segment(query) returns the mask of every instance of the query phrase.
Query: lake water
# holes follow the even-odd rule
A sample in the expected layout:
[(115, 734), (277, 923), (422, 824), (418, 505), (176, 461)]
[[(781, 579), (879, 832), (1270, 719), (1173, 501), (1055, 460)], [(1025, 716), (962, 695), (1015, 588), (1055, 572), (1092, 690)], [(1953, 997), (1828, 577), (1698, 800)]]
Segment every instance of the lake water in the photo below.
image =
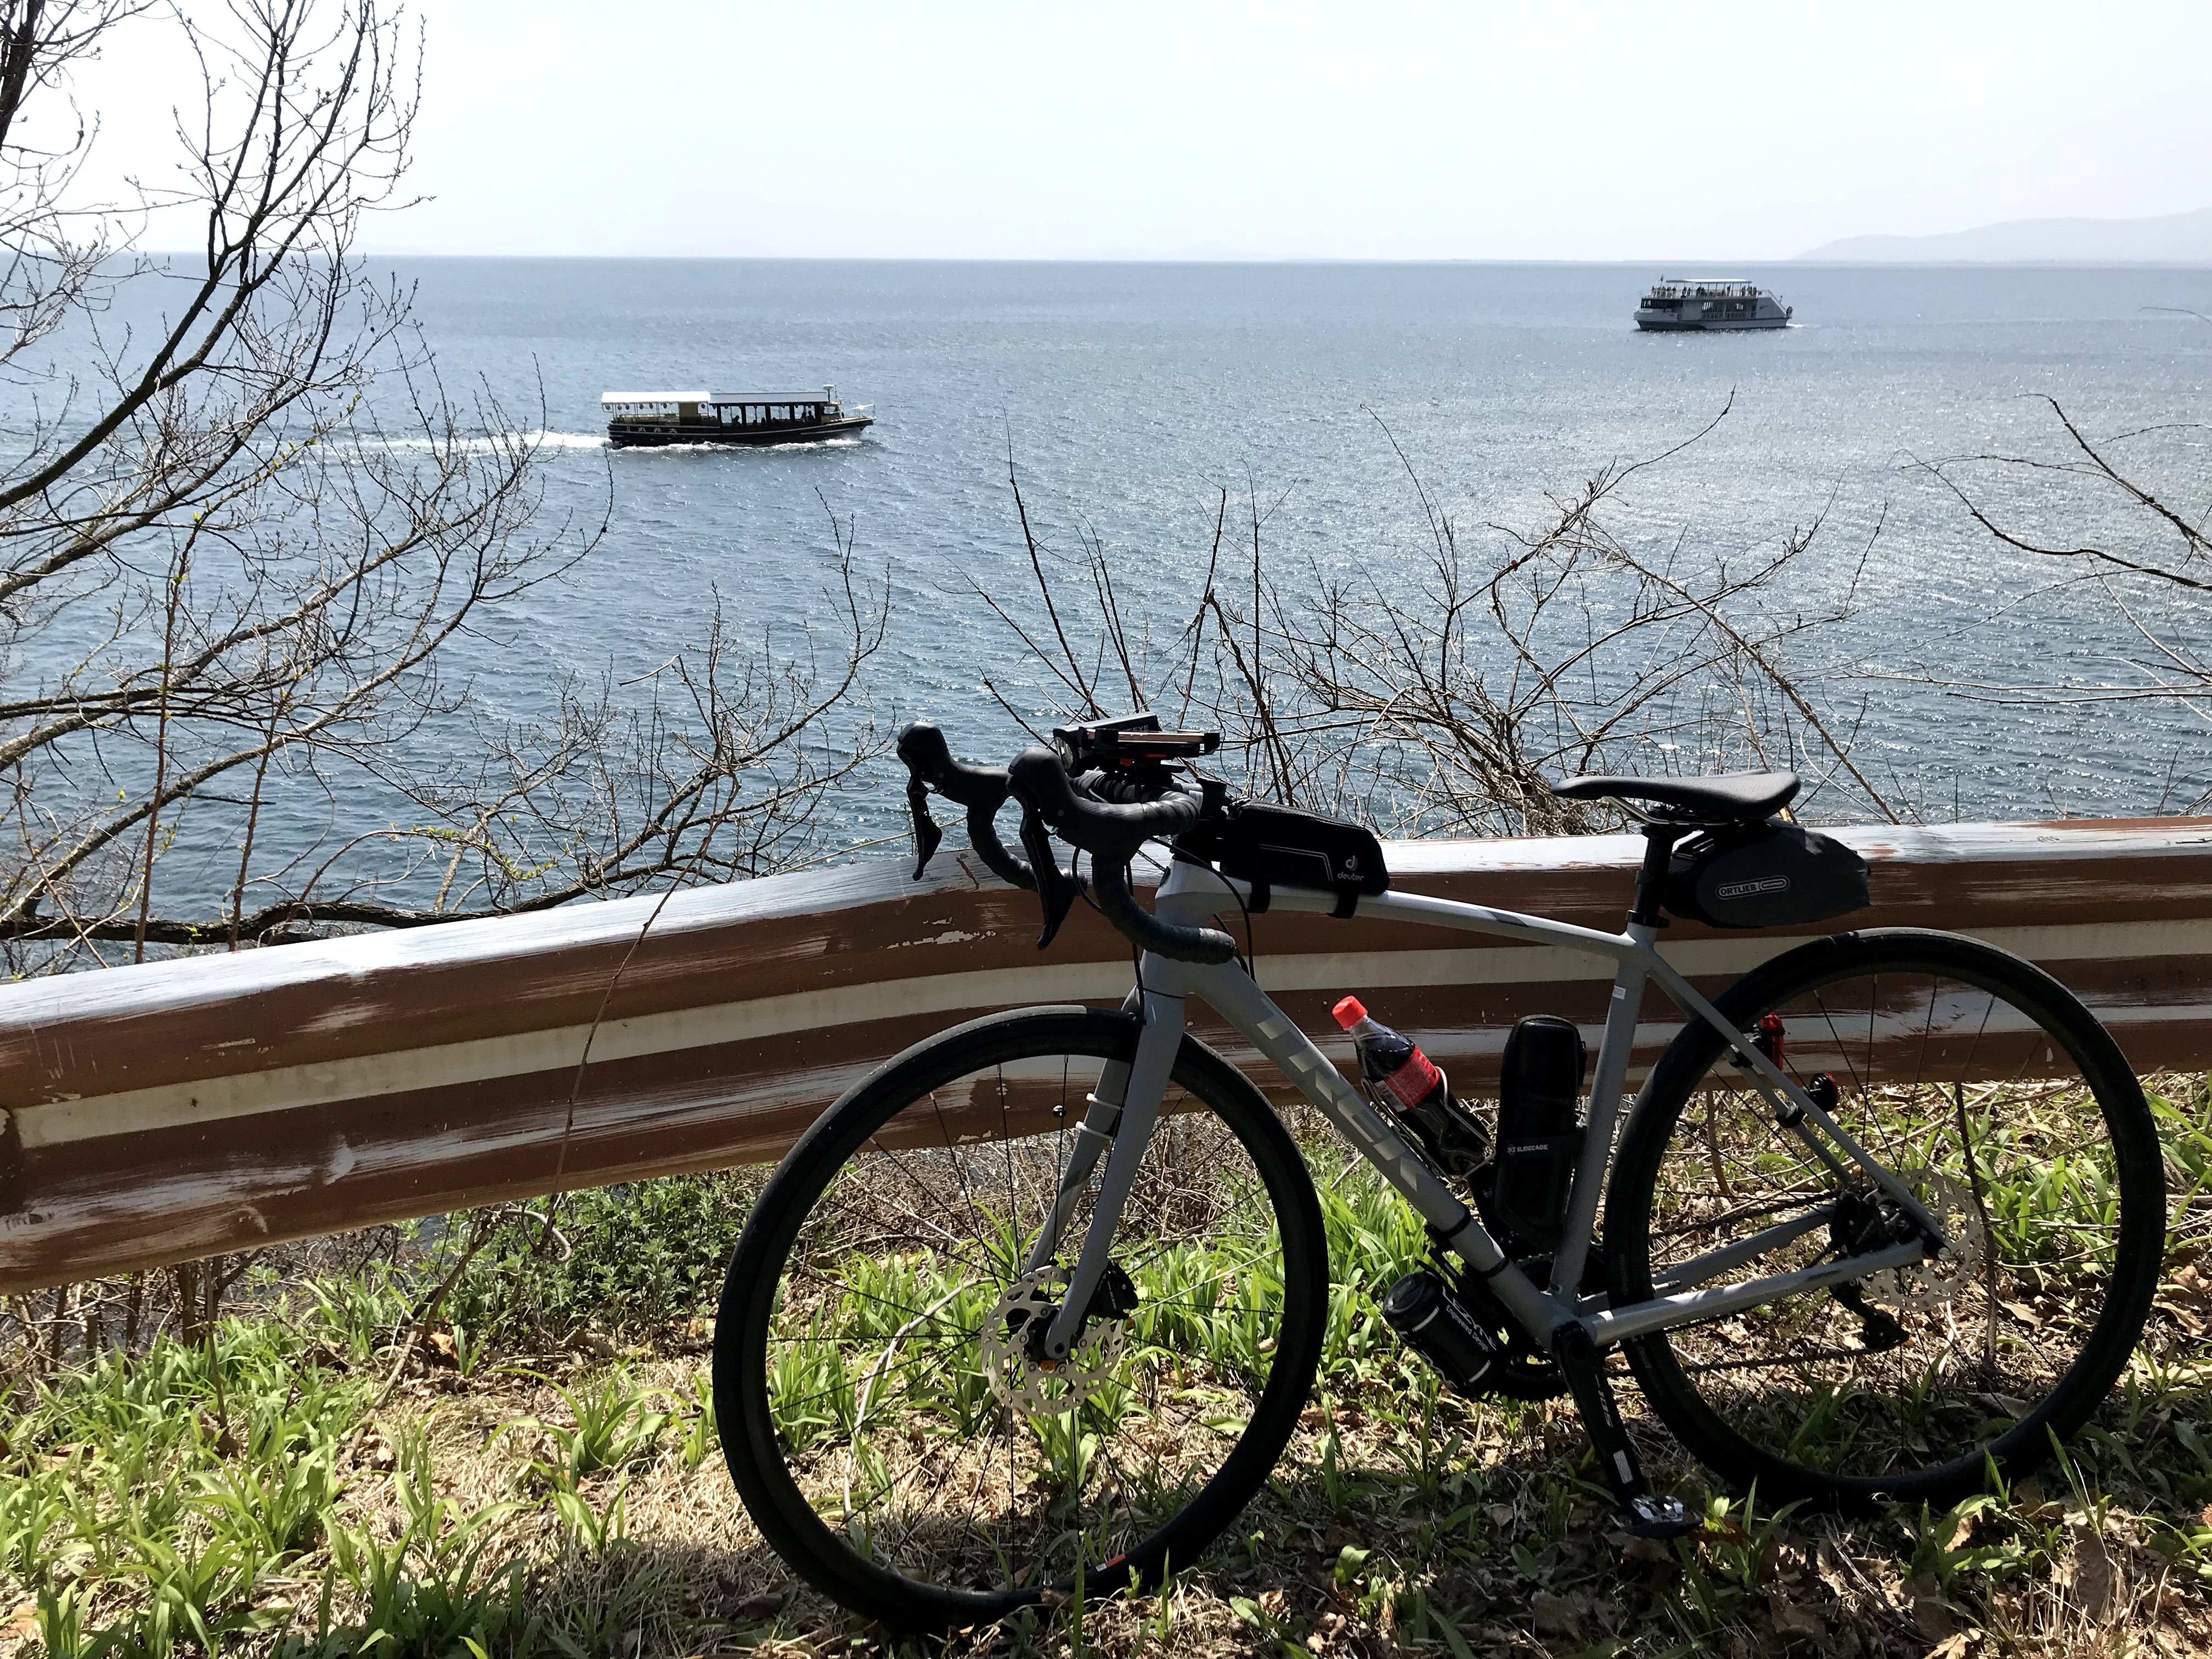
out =
[[(1735, 405), (1710, 438), (1627, 487), (1612, 522), (1628, 540), (1751, 553), (1826, 512), (1829, 531), (1797, 580), (1809, 608), (1882, 523), (1859, 620), (1816, 647), (1878, 668), (2011, 685), (2127, 674), (2115, 655), (2138, 657), (2089, 594), (2051, 591), (2052, 566), (1999, 548), (1914, 461), (1987, 452), (2058, 455), (2049, 393), (2094, 434), (2163, 427), (2124, 451), (2201, 512), (2212, 477), (2205, 441), (2212, 329), (2212, 273), (2172, 269), (1746, 269), (1796, 307), (1796, 326), (1761, 334), (1640, 336), (1627, 318), (1651, 270), (1619, 266), (1201, 265), (437, 260), (401, 263), (449, 385), (477, 377), (532, 410), (542, 384), (554, 500), (588, 512), (611, 484), (613, 522), (600, 556), (537, 610), (497, 664), (503, 699), (519, 713), (557, 666), (641, 672), (695, 630), (714, 592), (752, 624), (818, 628), (835, 556), (828, 515), (852, 520), (864, 568), (889, 581), (893, 634), (875, 678), (885, 719), (933, 714), (975, 757), (1006, 755), (1018, 735), (979, 687), (985, 673), (1042, 708), (1044, 683), (969, 588), (971, 578), (1030, 613), (1029, 568), (1006, 478), (1010, 447), (1048, 544), (1073, 555), (1079, 526), (1103, 540), (1133, 603), (1181, 626), (1203, 567), (1219, 488), (1271, 503), (1267, 556), (1280, 570), (1413, 568), (1426, 535), (1392, 434), (1455, 520), (1528, 526), (1602, 464), (1658, 453)], [(1967, 700), (1893, 683), (1875, 691), (1860, 741), (1935, 816), (2124, 812), (2185, 802), (2212, 785), (2212, 759), (2187, 713), (2136, 704), (2068, 708)], [(859, 441), (763, 452), (608, 452), (597, 446), (601, 391), (680, 386), (804, 388), (830, 382), (878, 418)], [(2023, 529), (2133, 533), (2110, 501), (2043, 488), (2010, 499)], [(889, 775), (876, 799), (852, 803), (854, 837), (896, 828), (897, 799)]]
[[(1220, 490), (1266, 505), (1265, 558), (1291, 593), (1358, 572), (1407, 590), (1431, 547), (1407, 461), (1479, 557), (1504, 525), (1531, 529), (1601, 466), (1661, 453), (1733, 409), (1702, 442), (1631, 479), (1611, 507), (1610, 528), (1637, 550), (1753, 560), (1823, 514), (1824, 535), (1765, 604), (1818, 613), (1875, 538), (1856, 618), (1794, 641), (1791, 663), (1871, 673), (1842, 709), (1867, 772), (1929, 817), (2135, 813), (2186, 805), (2212, 789), (2212, 750), (2193, 712), (2170, 705), (1949, 696), (1916, 675), (2004, 687), (2141, 678), (2147, 646), (2124, 636), (2106, 598), (2060, 582), (2074, 570), (2000, 547), (1917, 462), (1987, 453), (2064, 456), (2047, 394), (2096, 435), (2136, 432), (2118, 451), (2194, 513), (2212, 492), (2212, 272), (2173, 269), (1749, 268), (1796, 308), (1789, 330), (1729, 335), (1638, 335), (1628, 318), (1653, 270), (1630, 266), (1090, 264), (720, 261), (398, 261), (447, 388), (489, 387), (523, 429), (543, 430), (548, 508), (609, 527), (596, 556), (455, 648), (448, 675), (470, 677), (494, 714), (526, 721), (546, 710), (562, 675), (636, 680), (702, 636), (717, 595), (744, 634), (836, 654), (834, 520), (852, 528), (865, 580), (888, 591), (890, 636), (871, 675), (878, 724), (931, 714), (969, 757), (1003, 760), (1024, 740), (981, 682), (1048, 720), (1049, 682), (975, 592), (1042, 626), (1006, 476), (1010, 452), (1047, 547), (1072, 560), (1089, 536), (1109, 552), (1125, 606), (1163, 638), (1180, 631), (1199, 591)], [(828, 382), (878, 417), (860, 440), (765, 450), (608, 451), (597, 401), (606, 389), (805, 390)], [(299, 854), (410, 816), (368, 775), (340, 770), (270, 810), (261, 845)], [(2015, 479), (2007, 522), (2069, 545), (2094, 537), (2147, 549), (2139, 522), (2063, 473)], [(235, 825), (216, 810), (187, 817), (164, 879), (179, 904), (223, 892), (235, 870)], [(823, 825), (833, 850), (900, 830), (902, 775), (886, 759)], [(2164, 589), (2142, 596), (2160, 631), (2212, 649), (2212, 618), (2193, 596)], [(407, 739), (431, 757), (475, 740), (452, 721)], [(63, 661), (92, 642), (55, 635), (25, 647)], [(0, 387), (0, 436), (28, 418), (19, 395)], [(1698, 769), (1694, 757), (1653, 756), (1651, 769)]]

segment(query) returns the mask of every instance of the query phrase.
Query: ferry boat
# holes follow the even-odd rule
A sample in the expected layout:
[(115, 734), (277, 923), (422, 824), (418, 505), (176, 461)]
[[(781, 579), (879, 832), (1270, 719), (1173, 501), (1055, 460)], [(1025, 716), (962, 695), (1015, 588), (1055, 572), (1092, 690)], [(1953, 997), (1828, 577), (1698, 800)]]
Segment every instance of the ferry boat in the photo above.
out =
[(856, 434), (874, 422), (868, 405), (858, 405), (848, 411), (837, 398), (834, 386), (824, 386), (820, 393), (725, 392), (702, 391), (604, 392), (601, 409), (608, 417), (608, 442), (614, 447), (707, 444), (757, 446), (814, 441)]
[(1738, 279), (1671, 279), (1662, 276), (1643, 299), (1634, 315), (1638, 330), (1659, 331), (1746, 330), (1781, 328), (1787, 325), (1795, 310), (1747, 281)]

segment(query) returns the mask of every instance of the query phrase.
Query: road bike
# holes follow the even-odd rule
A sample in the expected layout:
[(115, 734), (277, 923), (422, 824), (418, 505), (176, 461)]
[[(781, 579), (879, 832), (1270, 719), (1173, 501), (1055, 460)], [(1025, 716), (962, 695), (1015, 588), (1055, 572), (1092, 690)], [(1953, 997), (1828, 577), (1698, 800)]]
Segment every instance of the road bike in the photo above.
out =
[[(2125, 1368), (2152, 1301), (2166, 1225), (2162, 1164), (2142, 1091), (2112, 1037), (2062, 985), (2021, 958), (1966, 937), (1908, 928), (1840, 933), (1784, 951), (1709, 1000), (1655, 945), (1670, 913), (1733, 926), (1801, 925), (1866, 902), (1864, 867), (1848, 849), (1787, 819), (1794, 774), (1565, 781), (1559, 795), (1615, 801), (1641, 824), (1646, 849), (1621, 933), (1391, 890), (1380, 843), (1360, 826), (1237, 797), (1198, 769), (1219, 740), (1139, 715), (1066, 727), (1002, 769), (963, 764), (926, 721), (902, 732), (920, 875), (939, 842), (930, 796), (965, 807), (972, 846), (1004, 879), (1039, 893), (1046, 946), (1075, 901), (1092, 901), (1134, 945), (1134, 985), (1121, 1007), (1040, 1006), (970, 1021), (905, 1051), (829, 1108), (775, 1171), (732, 1255), (715, 1333), (714, 1395), (731, 1475), (766, 1540), (813, 1586), (894, 1629), (970, 1626), (1069, 1594), (1144, 1586), (1195, 1561), (1261, 1487), (1293, 1433), (1349, 1292), (1332, 1290), (1322, 1206), (1310, 1170), (1387, 1182), (1420, 1219), (1423, 1252), (1382, 1298), (1382, 1314), (1451, 1389), (1471, 1397), (1571, 1395), (1623, 1527), (1660, 1538), (1691, 1528), (1682, 1504), (1653, 1492), (1615, 1394), (1619, 1351), (1656, 1419), (1721, 1480), (1774, 1504), (1942, 1504), (2031, 1467), (2086, 1420)], [(1570, 1030), (1547, 1087), (1571, 1115), (1533, 1139), (1510, 1066), (1489, 1101), (1451, 1100), (1455, 1139), (1390, 1094), (1358, 1086), (1260, 988), (1231, 929), (1268, 908), (1379, 919), (1517, 939), (1610, 963), (1613, 979), (1592, 1069)], [(1283, 1109), (1185, 1023), (1198, 997), (1296, 1088)], [(1012, 796), (1022, 808), (1021, 857), (1000, 842), (994, 816)], [(1149, 912), (1131, 889), (1140, 855), (1164, 866)], [(1668, 1041), (1645, 1011), (1665, 999), (1684, 1022)], [(1062, 869), (1053, 836), (1090, 860)]]

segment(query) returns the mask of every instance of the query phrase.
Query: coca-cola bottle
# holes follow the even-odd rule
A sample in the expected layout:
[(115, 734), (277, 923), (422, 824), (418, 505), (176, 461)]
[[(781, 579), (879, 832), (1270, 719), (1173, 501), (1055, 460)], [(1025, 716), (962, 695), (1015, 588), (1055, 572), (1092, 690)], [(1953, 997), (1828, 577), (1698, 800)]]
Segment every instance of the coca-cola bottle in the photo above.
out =
[(1364, 1075), (1389, 1110), (1415, 1133), (1432, 1164), (1443, 1174), (1468, 1177), (1488, 1158), (1488, 1143), (1480, 1126), (1449, 1092), (1447, 1079), (1414, 1042), (1373, 1018), (1357, 997), (1346, 995), (1332, 1010), (1340, 1025), (1353, 1038)]

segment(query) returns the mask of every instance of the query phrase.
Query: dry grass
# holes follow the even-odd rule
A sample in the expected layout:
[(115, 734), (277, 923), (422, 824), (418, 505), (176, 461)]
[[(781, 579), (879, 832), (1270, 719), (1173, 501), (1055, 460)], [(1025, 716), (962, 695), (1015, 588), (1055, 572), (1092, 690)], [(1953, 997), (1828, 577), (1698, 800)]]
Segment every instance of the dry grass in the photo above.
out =
[[(1650, 1547), (1611, 1533), (1572, 1413), (1556, 1403), (1512, 1409), (1436, 1401), (1425, 1458), (1395, 1390), (1332, 1389), (1309, 1411), (1278, 1474), (1231, 1534), (1163, 1596), (1092, 1597), (1048, 1619), (955, 1638), (951, 1653), (1596, 1653), (2063, 1655), (2212, 1651), (2212, 1598), (2202, 1573), (2212, 1530), (2175, 1505), (2166, 1481), (2136, 1476), (2180, 1449), (2175, 1430), (2212, 1434), (2203, 1390), (2128, 1419), (2148, 1398), (2140, 1382), (2079, 1446), (2067, 1471), (1933, 1517), (1904, 1514), (1865, 1525), (1769, 1516), (1709, 1496), (1705, 1534), (1680, 1546)], [(577, 1415), (551, 1387), (507, 1377), (473, 1385), (434, 1373), (359, 1444), (368, 1449), (344, 1524), (395, 1536), (405, 1527), (402, 1473), (372, 1467), (419, 1433), (437, 1495), (463, 1512), (523, 1498), (498, 1534), (501, 1548), (532, 1564), (527, 1607), (548, 1628), (594, 1653), (684, 1656), (733, 1649), (795, 1653), (888, 1651), (895, 1645), (791, 1579), (738, 1507), (718, 1455), (688, 1468), (678, 1425), (626, 1466), (585, 1475), (574, 1489), (601, 1522), (619, 1511), (618, 1533), (593, 1546), (556, 1510), (543, 1468), (555, 1454), (543, 1431), (509, 1427), (521, 1419), (569, 1425)], [(703, 1357), (678, 1352), (569, 1373), (568, 1395), (611, 1376), (633, 1401), (687, 1399), (703, 1379)], [(1656, 1475), (1686, 1496), (1702, 1493), (1699, 1474), (1652, 1437)]]
[[(585, 1331), (558, 1352), (500, 1353), (441, 1330), (410, 1358), (398, 1395), (374, 1403), (401, 1319), (392, 1297), (357, 1282), (224, 1322), (213, 1345), (224, 1388), (214, 1389), (207, 1347), (163, 1341), (145, 1354), (18, 1376), (0, 1423), (0, 1658), (234, 1650), (260, 1655), (653, 1656), (884, 1652), (883, 1636), (792, 1581), (737, 1505), (712, 1432), (702, 1321)], [(1612, 1534), (1580, 1430), (1562, 1404), (1468, 1403), (1440, 1393), (1382, 1327), (1356, 1261), (1350, 1321), (1332, 1340), (1321, 1391), (1267, 1488), (1213, 1549), (1160, 1594), (1118, 1598), (1104, 1585), (1054, 1611), (953, 1638), (951, 1653), (1447, 1655), (2125, 1654), (2212, 1652), (2212, 1262), (2204, 1259), (2212, 1219), (2212, 1100), (2193, 1078), (2159, 1101), (2177, 1224), (2159, 1305), (2130, 1374), (2060, 1464), (1941, 1515), (1896, 1512), (1867, 1523), (1781, 1514), (1713, 1493), (1660, 1429), (1639, 1418), (1656, 1480), (1704, 1508), (1697, 1537), (1660, 1547)]]

